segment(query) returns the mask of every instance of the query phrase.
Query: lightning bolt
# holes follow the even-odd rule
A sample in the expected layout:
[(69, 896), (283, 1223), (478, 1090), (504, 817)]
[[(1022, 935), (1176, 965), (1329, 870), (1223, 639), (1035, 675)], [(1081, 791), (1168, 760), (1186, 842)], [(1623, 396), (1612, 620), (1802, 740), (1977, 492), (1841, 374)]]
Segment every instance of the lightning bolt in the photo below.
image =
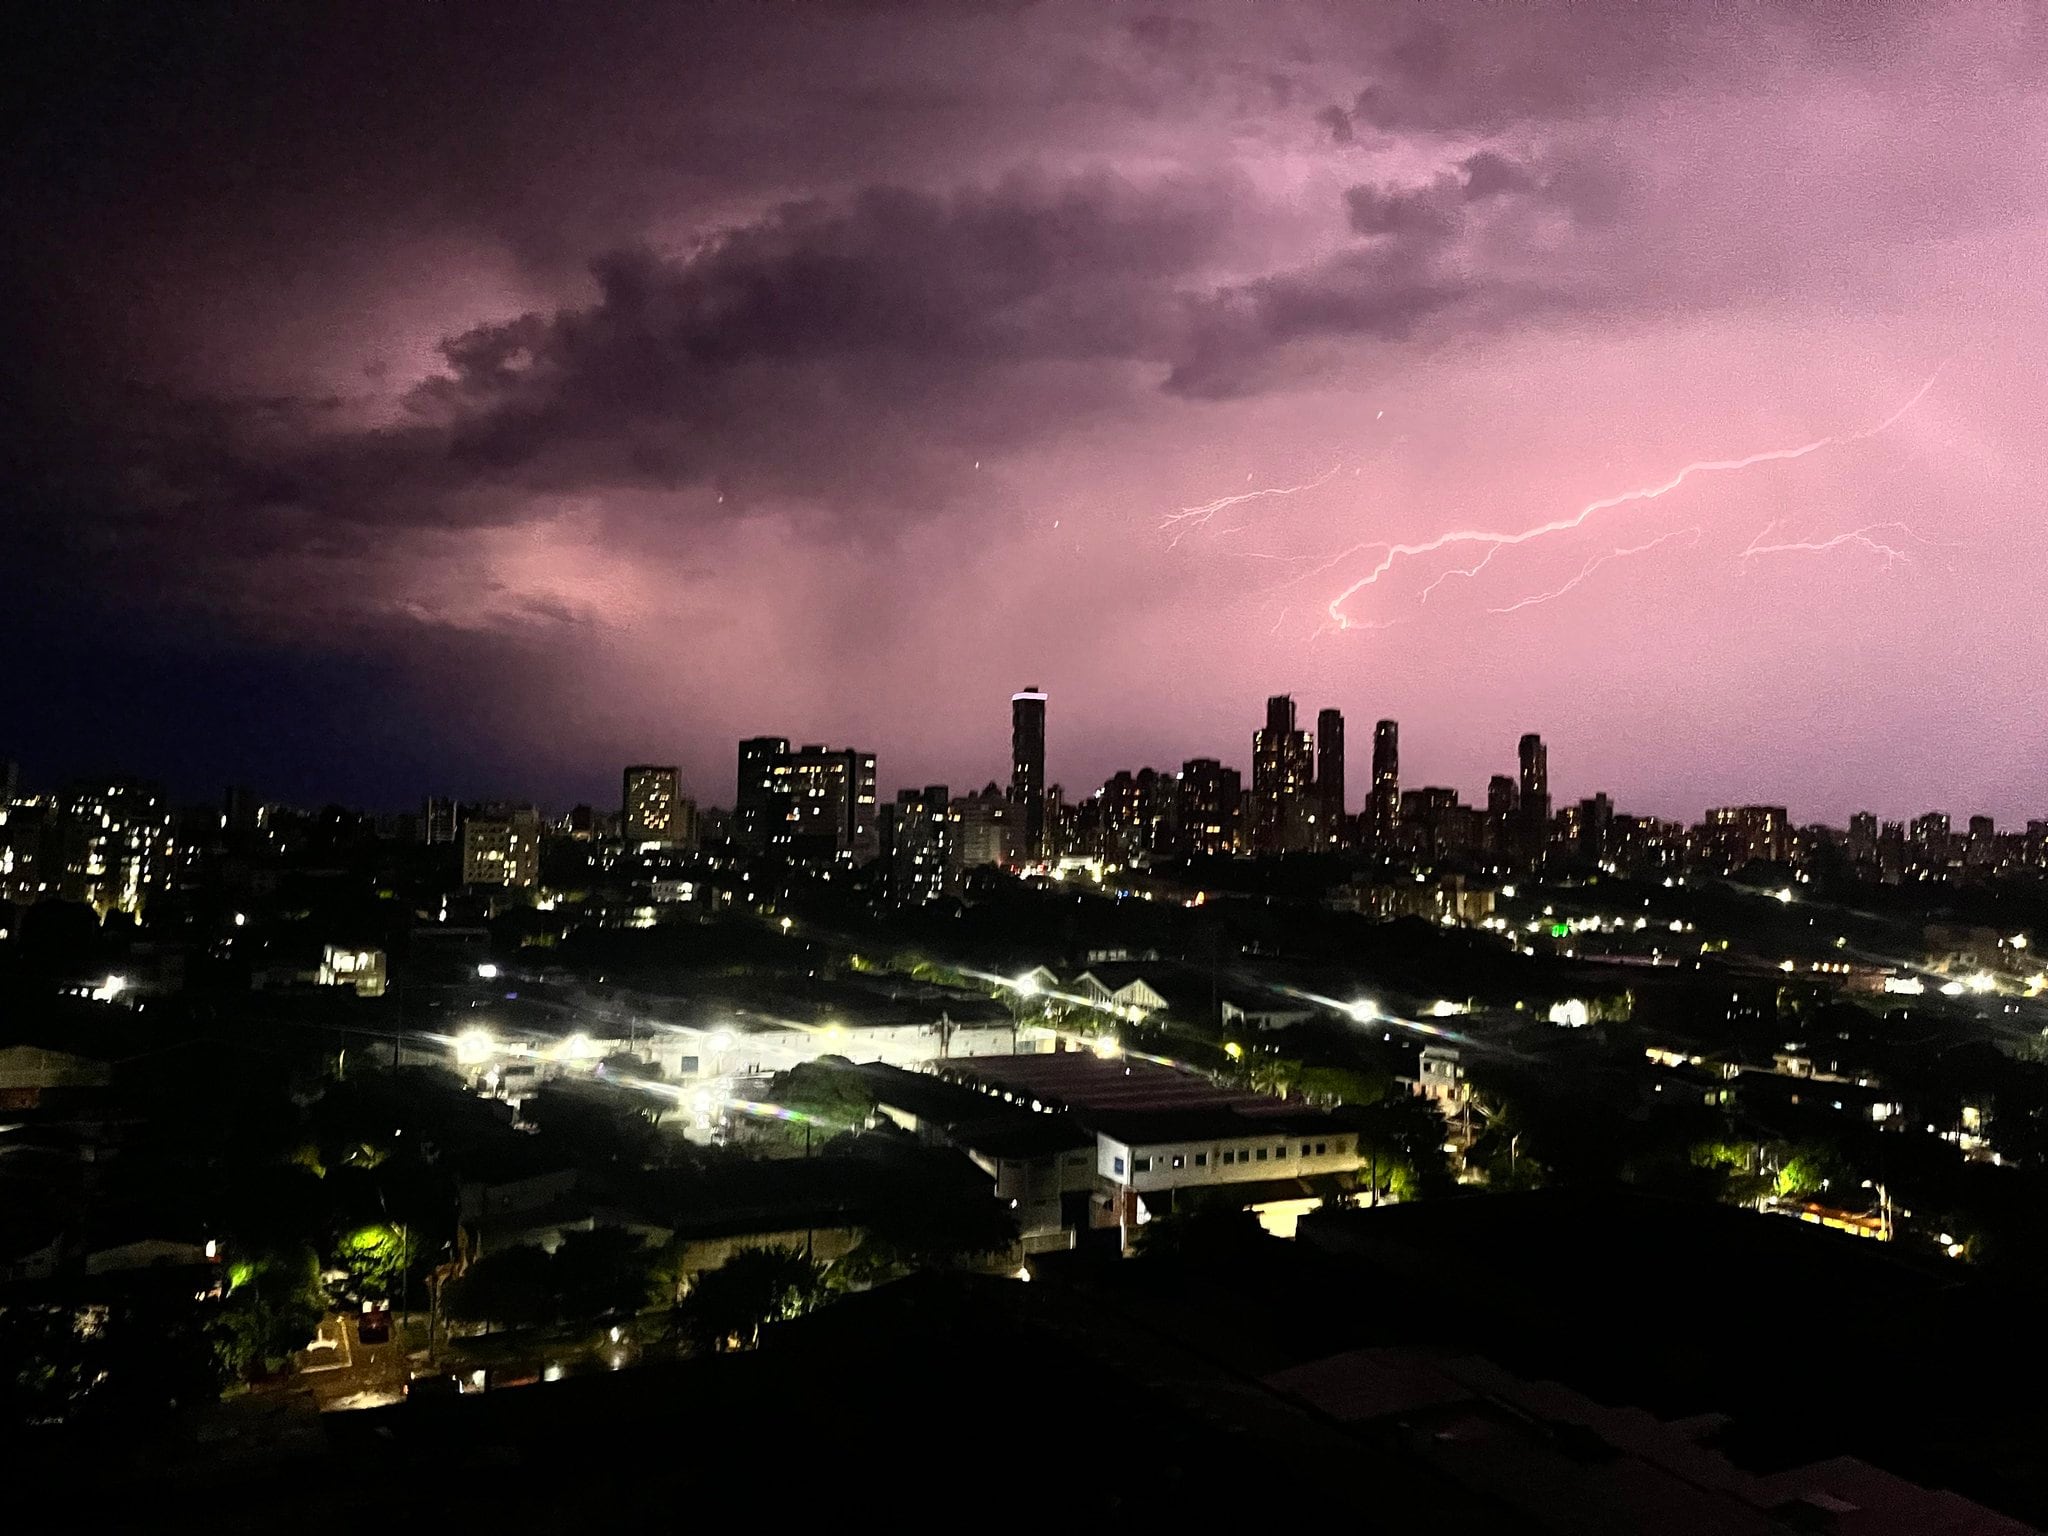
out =
[(1885, 530), (1894, 530), (1919, 543), (1930, 544), (1937, 542), (1923, 538), (1903, 522), (1894, 520), (1869, 524), (1819, 541), (1798, 541), (1769, 544), (1764, 543), (1782, 524), (1772, 522), (1740, 554), (1745, 559), (1761, 555), (1795, 552), (1822, 552), (1850, 544), (1858, 545), (1884, 557), (1886, 569), (1896, 563), (1908, 562), (1911, 556), (1904, 550), (1876, 539), (1872, 535)]
[(1507, 614), (1561, 597), (1581, 584), (1608, 562), (1644, 553), (1670, 540), (1688, 536), (1696, 543), (1702, 534), (1702, 529), (1696, 526), (1670, 532), (1636, 546), (1612, 550), (1591, 558), (1575, 576), (1554, 590), (1524, 598), (1506, 606), (1489, 609), (1492, 614)]
[(1298, 485), (1269, 487), (1223, 497), (1198, 506), (1186, 507), (1166, 515), (1160, 525), (1160, 531), (1170, 531), (1174, 535), (1167, 546), (1172, 549), (1189, 534), (1210, 524), (1218, 514), (1232, 507), (1266, 498), (1287, 497), (1317, 489), (1336, 476), (1343, 467), (1339, 463), (1312, 480)]
[(1344, 606), (1362, 590), (1376, 583), (1399, 562), (1461, 545), (1486, 545), (1488, 551), (1468, 570), (1449, 571), (1432, 583), (1425, 596), (1451, 574), (1476, 574), (1500, 549), (1575, 530), (1600, 513), (1631, 504), (1660, 499), (1698, 475), (1730, 473), (1765, 464), (1797, 460), (1830, 447), (1842, 446), (1874, 438), (1889, 430), (1923, 400), (1947, 365), (1944, 361), (1906, 402), (1876, 425), (1853, 432), (1830, 435), (1797, 446), (1764, 451), (1739, 458), (1699, 461), (1686, 465), (1661, 483), (1633, 489), (1587, 503), (1573, 514), (1515, 532), (1458, 530), (1415, 544), (1371, 542), (1358, 547), (1384, 551), (1375, 567), (1331, 600), (1327, 611), (1340, 630), (1367, 627), (1346, 617)]

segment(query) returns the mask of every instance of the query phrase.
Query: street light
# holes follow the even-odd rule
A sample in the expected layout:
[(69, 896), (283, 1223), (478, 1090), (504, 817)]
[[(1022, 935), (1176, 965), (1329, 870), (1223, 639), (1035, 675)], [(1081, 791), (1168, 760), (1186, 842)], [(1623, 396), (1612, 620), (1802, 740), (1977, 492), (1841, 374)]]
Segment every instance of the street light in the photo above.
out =
[(1893, 1240), (1893, 1208), (1887, 1187), (1883, 1182), (1869, 1179), (1861, 1181), (1861, 1188), (1872, 1189), (1877, 1193), (1880, 1202), (1881, 1240), (1888, 1241)]

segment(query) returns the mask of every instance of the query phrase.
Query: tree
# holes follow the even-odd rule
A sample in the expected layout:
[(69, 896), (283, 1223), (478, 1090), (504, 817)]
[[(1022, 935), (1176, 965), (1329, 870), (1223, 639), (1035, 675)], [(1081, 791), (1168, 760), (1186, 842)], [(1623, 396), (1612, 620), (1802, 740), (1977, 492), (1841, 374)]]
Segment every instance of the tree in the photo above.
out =
[(417, 1256), (416, 1244), (409, 1230), (399, 1224), (373, 1223), (350, 1230), (337, 1242), (334, 1253), (335, 1267), (345, 1270), (350, 1293), (365, 1299), (388, 1299), (402, 1292), (404, 1279)]
[(1448, 1131), (1443, 1115), (1432, 1101), (1411, 1095), (1394, 1095), (1345, 1112), (1348, 1122), (1358, 1128), (1360, 1154), (1366, 1163), (1369, 1177), (1401, 1201), (1442, 1192), (1450, 1187), (1451, 1175), (1443, 1147)]
[(1140, 1254), (1144, 1259), (1189, 1263), (1225, 1262), (1259, 1253), (1265, 1245), (1274, 1241), (1251, 1211), (1225, 1205), (1210, 1205), (1156, 1217), (1140, 1228)]
[(1378, 1102), (1388, 1097), (1392, 1084), (1391, 1074), (1363, 1067), (1306, 1066), (1299, 1069), (1294, 1081), (1294, 1087), (1304, 1099), (1323, 1104), (1368, 1104)]
[(778, 1074), (769, 1088), (771, 1102), (793, 1113), (794, 1119), (769, 1122), (767, 1128), (778, 1127), (798, 1144), (821, 1144), (840, 1133), (865, 1127), (876, 1106), (871, 1090), (850, 1064), (838, 1058), (825, 1057)]
[(824, 1297), (823, 1269), (803, 1253), (781, 1248), (753, 1247), (736, 1250), (720, 1268), (700, 1274), (675, 1312), (675, 1327), (700, 1350), (722, 1351), (732, 1347), (749, 1348), (757, 1343), (762, 1325), (795, 1317), (812, 1309)]
[(448, 1315), (458, 1320), (510, 1327), (536, 1326), (553, 1321), (556, 1311), (551, 1257), (537, 1246), (516, 1245), (482, 1257), (446, 1286), (443, 1304)]
[(247, 1257), (236, 1257), (232, 1248), (227, 1268), (228, 1290), (212, 1325), (215, 1350), (224, 1368), (234, 1375), (252, 1375), (276, 1369), (296, 1350), (308, 1344), (327, 1308), (317, 1256), (311, 1247), (301, 1244), (279, 1249), (254, 1251)]
[(622, 1228), (603, 1226), (567, 1233), (550, 1261), (549, 1285), (561, 1316), (581, 1319), (616, 1313), (634, 1313), (650, 1299), (656, 1254), (643, 1240)]

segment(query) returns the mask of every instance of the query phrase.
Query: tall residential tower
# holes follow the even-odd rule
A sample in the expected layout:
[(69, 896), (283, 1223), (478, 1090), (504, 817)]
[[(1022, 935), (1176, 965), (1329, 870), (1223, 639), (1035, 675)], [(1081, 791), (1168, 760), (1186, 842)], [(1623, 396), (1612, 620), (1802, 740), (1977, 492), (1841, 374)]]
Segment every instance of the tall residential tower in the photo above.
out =
[(1012, 695), (1012, 773), (1009, 797), (1019, 804), (1024, 818), (1019, 850), (1023, 858), (1034, 861), (1045, 855), (1045, 811), (1046, 801), (1045, 752), (1046, 694), (1035, 686)]
[(1371, 798), (1369, 807), (1371, 841), (1382, 851), (1391, 850), (1397, 838), (1400, 804), (1398, 723), (1390, 718), (1377, 721), (1374, 733)]

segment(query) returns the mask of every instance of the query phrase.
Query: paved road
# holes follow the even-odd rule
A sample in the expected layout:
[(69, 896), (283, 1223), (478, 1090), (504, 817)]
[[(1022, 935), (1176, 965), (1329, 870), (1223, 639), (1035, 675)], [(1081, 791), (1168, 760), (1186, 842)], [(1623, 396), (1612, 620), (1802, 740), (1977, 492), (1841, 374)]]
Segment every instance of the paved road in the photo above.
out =
[(295, 1373), (299, 1383), (311, 1390), (321, 1411), (377, 1406), (402, 1400), (407, 1379), (409, 1349), (424, 1339), (401, 1340), (402, 1331), (395, 1319), (390, 1342), (367, 1346), (360, 1340), (357, 1317), (347, 1313), (329, 1313), (319, 1326), (317, 1345), (294, 1356)]

